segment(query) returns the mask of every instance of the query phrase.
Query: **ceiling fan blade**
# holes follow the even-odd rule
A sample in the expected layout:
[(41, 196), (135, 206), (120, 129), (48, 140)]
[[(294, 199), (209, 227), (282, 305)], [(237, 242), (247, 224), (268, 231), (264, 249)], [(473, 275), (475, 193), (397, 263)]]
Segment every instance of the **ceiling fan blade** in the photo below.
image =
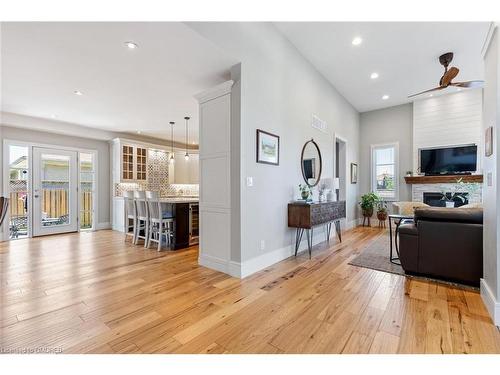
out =
[(451, 83), (450, 85), (458, 87), (471, 88), (478, 88), (483, 87), (484, 83), (484, 81), (480, 80), (474, 80), (472, 81), (459, 82)]
[(410, 98), (423, 94), (435, 91), (441, 90), (447, 87), (442, 87), (440, 86), (438, 87), (424, 91), (422, 91), (422, 92), (407, 96), (409, 97), (407, 98)]
[(452, 68), (448, 69), (442, 77), (440, 82), (440, 86), (442, 86), (447, 87), (451, 82), (458, 74), (459, 73), (459, 69), (455, 67), (450, 67)]

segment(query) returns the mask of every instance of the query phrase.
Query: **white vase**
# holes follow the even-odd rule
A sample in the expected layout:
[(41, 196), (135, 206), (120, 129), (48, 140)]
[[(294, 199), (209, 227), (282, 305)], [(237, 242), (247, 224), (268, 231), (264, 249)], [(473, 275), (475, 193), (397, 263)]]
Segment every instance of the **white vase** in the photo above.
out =
[(446, 208), (454, 208), (455, 206), (455, 202), (453, 201), (446, 201), (445, 204), (446, 204)]

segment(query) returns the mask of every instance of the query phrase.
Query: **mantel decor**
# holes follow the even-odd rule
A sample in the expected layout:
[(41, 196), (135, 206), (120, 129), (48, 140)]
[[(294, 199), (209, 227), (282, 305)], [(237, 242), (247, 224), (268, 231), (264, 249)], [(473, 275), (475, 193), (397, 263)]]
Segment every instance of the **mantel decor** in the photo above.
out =
[(259, 163), (274, 165), (279, 165), (280, 137), (271, 133), (258, 129), (257, 128), (256, 135), (256, 162)]

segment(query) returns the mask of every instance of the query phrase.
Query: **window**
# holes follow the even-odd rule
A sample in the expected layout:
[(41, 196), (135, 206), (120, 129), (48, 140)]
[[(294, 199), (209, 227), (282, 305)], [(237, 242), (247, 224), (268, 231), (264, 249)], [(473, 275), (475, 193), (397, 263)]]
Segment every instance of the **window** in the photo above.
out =
[(398, 143), (391, 143), (393, 144), (372, 145), (372, 172), (372, 191), (379, 195), (383, 200), (399, 200), (398, 162)]
[(90, 153), (80, 153), (80, 225), (80, 229), (91, 229), (93, 225), (93, 205), (94, 195), (95, 173), (95, 164), (94, 155)]

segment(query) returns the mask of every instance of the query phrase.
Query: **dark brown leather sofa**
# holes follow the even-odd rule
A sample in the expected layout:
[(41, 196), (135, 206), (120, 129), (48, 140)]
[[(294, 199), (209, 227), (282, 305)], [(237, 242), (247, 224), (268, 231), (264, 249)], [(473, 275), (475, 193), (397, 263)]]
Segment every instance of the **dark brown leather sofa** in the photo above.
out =
[(401, 264), (406, 273), (427, 276), (470, 285), (479, 286), (483, 268), (483, 210), (479, 208), (433, 208), (415, 208), (415, 222), (402, 224), (399, 228), (399, 248)]

